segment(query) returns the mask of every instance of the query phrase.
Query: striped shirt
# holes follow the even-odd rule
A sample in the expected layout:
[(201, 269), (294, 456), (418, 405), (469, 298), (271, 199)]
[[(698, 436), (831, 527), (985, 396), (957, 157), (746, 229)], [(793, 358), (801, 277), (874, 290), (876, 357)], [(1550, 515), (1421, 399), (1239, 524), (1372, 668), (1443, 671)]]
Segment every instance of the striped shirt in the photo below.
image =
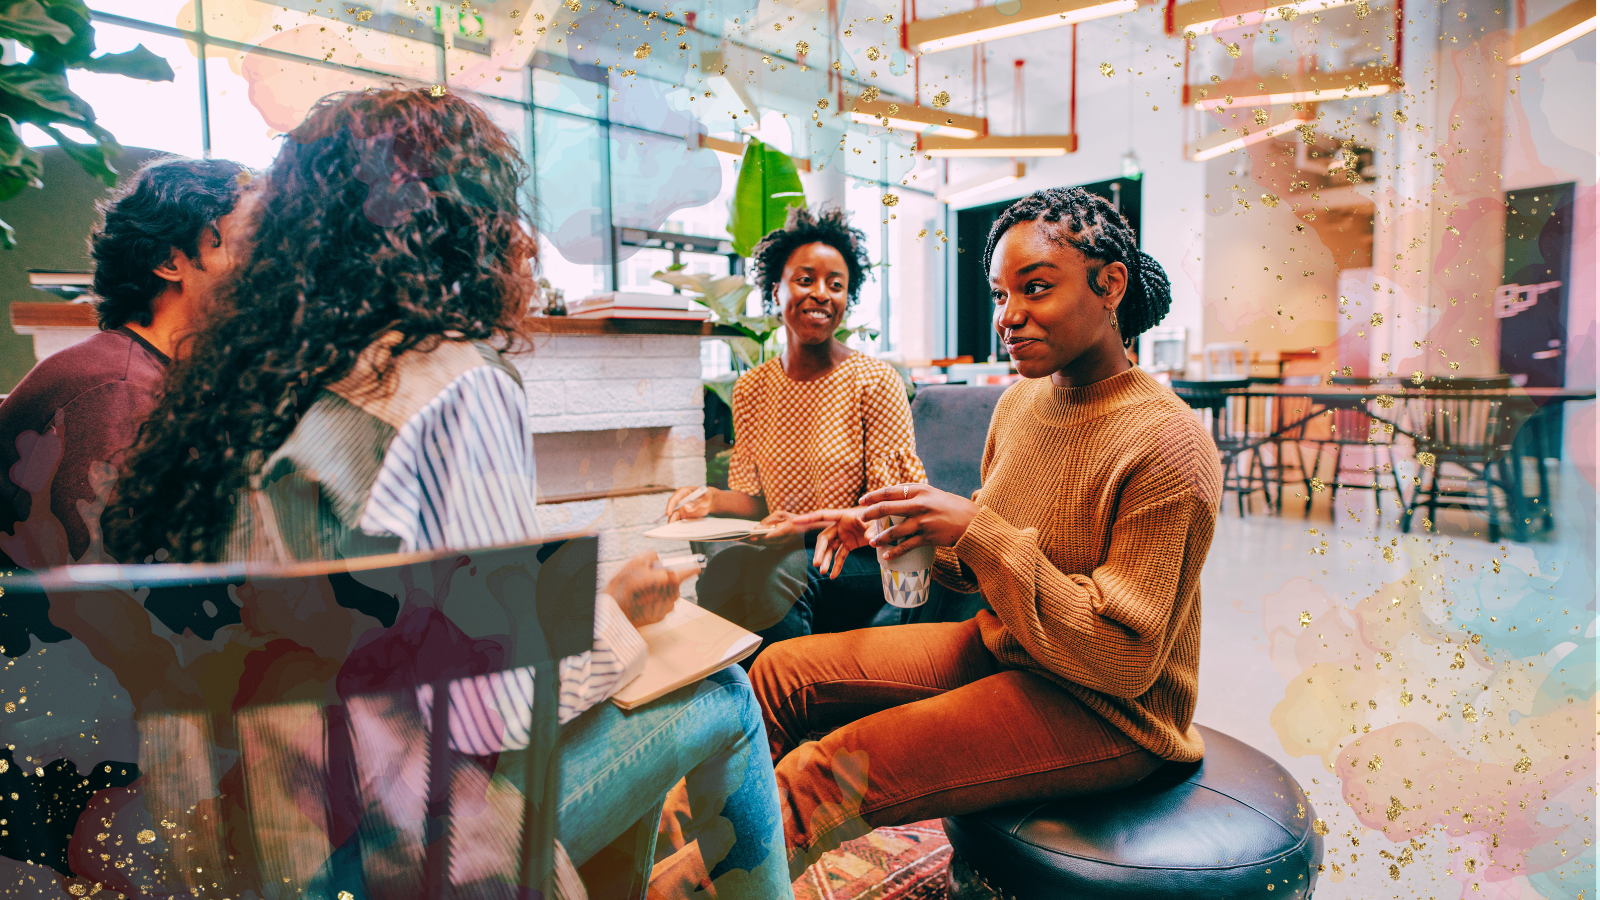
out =
[[(517, 543), (537, 539), (535, 457), (522, 388), (510, 374), (496, 367), (481, 364), (459, 374), (400, 426), (387, 450), (359, 522), (362, 532), (399, 537), (402, 551), (461, 549)], [(532, 714), (533, 670), (522, 668), (451, 682), (451, 746), (460, 752), (481, 755), (528, 746)], [(596, 603), (593, 650), (559, 661), (559, 721), (564, 724), (616, 692), (640, 673), (646, 653), (645, 643), (612, 597), (601, 592)], [(426, 684), (417, 690), (425, 721), (430, 721), (433, 687)]]

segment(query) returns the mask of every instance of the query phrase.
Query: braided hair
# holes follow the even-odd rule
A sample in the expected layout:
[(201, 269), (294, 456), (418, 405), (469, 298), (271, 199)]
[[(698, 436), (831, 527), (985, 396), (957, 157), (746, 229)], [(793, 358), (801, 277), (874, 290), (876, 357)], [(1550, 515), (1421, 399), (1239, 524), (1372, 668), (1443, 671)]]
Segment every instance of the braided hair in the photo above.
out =
[(992, 227), (983, 254), (983, 271), (988, 273), (998, 240), (1012, 226), (1028, 220), (1062, 224), (1050, 237), (1056, 244), (1076, 248), (1091, 261), (1086, 281), (1095, 294), (1104, 297), (1108, 290), (1100, 282), (1100, 272), (1108, 262), (1122, 262), (1129, 272), (1126, 291), (1116, 316), (1124, 346), (1131, 346), (1134, 339), (1163, 320), (1171, 305), (1170, 281), (1156, 259), (1138, 249), (1136, 237), (1124, 217), (1105, 199), (1079, 187), (1043, 189), (1010, 205)]
[(754, 248), (751, 258), (764, 309), (769, 314), (780, 313), (776, 291), (790, 256), (800, 247), (812, 243), (826, 244), (839, 252), (845, 261), (847, 270), (847, 310), (856, 304), (866, 271), (872, 266), (866, 250), (866, 236), (861, 230), (851, 226), (845, 212), (837, 207), (814, 212), (800, 205), (789, 210), (784, 225), (768, 233)]

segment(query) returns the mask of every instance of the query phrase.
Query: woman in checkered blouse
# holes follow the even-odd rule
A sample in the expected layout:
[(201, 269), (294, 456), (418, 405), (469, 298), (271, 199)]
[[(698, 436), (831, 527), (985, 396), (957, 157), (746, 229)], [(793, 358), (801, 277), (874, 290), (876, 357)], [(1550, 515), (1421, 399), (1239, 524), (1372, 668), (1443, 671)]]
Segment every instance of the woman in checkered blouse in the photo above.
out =
[(680, 488), (667, 504), (671, 519), (715, 515), (759, 520), (771, 530), (750, 542), (725, 549), (711, 561), (697, 588), (702, 604), (762, 635), (765, 646), (798, 635), (849, 630), (873, 624), (881, 612), (895, 622), (899, 615), (885, 609), (877, 561), (870, 547), (849, 555), (838, 578), (831, 581), (812, 564), (813, 537), (792, 523), (796, 516), (824, 509), (852, 509), (864, 493), (891, 485), (926, 481), (917, 453), (904, 383), (891, 365), (846, 347), (836, 336), (857, 299), (867, 265), (863, 233), (849, 225), (843, 211), (794, 208), (784, 226), (771, 232), (756, 248), (752, 259), (767, 312), (781, 315), (787, 340), (782, 354), (740, 377), (733, 390), (734, 446), (727, 490), (712, 488), (692, 501), (683, 502), (695, 489)]

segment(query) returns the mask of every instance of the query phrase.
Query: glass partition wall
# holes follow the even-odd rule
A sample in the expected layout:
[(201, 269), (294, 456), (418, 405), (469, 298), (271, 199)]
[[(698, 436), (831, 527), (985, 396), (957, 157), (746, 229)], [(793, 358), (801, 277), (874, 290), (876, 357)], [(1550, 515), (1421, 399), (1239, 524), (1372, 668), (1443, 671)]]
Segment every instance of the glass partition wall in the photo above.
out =
[[(482, 38), (482, 22), (438, 8), (428, 14), (355, 13), (336, 4), (237, 0), (91, 0), (99, 49), (117, 53), (142, 43), (174, 66), (175, 82), (141, 85), (141, 104), (124, 103), (126, 79), (74, 70), (68, 80), (125, 146), (231, 159), (259, 168), (270, 163), (282, 138), (320, 98), (334, 92), (400, 85), (423, 87), (438, 84), (470, 96), (512, 135), (534, 168), (526, 203), (539, 232), (541, 272), (571, 300), (603, 290), (666, 292), (673, 290), (650, 276), (676, 261), (698, 272), (743, 272), (742, 264), (725, 244), (710, 254), (671, 240), (672, 235), (727, 241), (728, 212), (741, 160), (701, 146), (700, 134), (752, 132), (802, 159), (822, 144), (802, 127), (810, 123), (767, 112), (759, 127), (710, 92), (690, 89), (688, 68), (675, 72), (596, 65), (565, 57), (561, 41), (539, 40), (540, 51), (514, 55), (521, 38)], [(900, 311), (908, 287), (939, 292), (917, 297), (918, 305), (942, 301), (942, 282), (907, 273), (942, 272), (938, 243), (912, 237), (943, 212), (929, 192), (902, 185), (914, 157), (902, 136), (851, 132), (851, 147), (867, 151), (834, 155), (845, 189), (808, 201), (840, 204), (867, 237), (874, 266), (848, 323), (875, 331), (852, 338), (853, 347), (899, 356), (932, 347), (932, 316)], [(894, 211), (882, 202), (891, 191), (910, 202)], [(50, 143), (42, 132), (26, 129), (29, 144)], [(903, 320), (930, 334), (900, 334)], [(653, 240), (627, 240), (623, 233), (650, 232)], [(628, 7), (608, 7), (614, 15), (633, 15)]]

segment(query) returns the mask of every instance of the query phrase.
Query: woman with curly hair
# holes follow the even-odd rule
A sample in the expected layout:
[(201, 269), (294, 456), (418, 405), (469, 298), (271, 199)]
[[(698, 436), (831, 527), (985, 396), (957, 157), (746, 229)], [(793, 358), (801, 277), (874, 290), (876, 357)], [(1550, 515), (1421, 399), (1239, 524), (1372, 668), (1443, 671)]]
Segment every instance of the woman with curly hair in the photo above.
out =
[(685, 503), (693, 488), (679, 489), (667, 503), (673, 519), (718, 515), (759, 520), (768, 529), (750, 545), (733, 547), (716, 555), (696, 588), (702, 604), (762, 635), (764, 647), (798, 635), (843, 631), (869, 625), (885, 606), (876, 555), (869, 547), (839, 558), (831, 579), (813, 564), (806, 534), (795, 526), (796, 516), (826, 509), (849, 510), (864, 493), (894, 484), (926, 480), (916, 449), (904, 383), (891, 365), (850, 349), (835, 336), (858, 297), (868, 265), (862, 232), (850, 226), (842, 209), (813, 212), (799, 207), (755, 248), (752, 260), (766, 310), (781, 316), (787, 341), (781, 355), (739, 377), (733, 391), (734, 444), (727, 491), (714, 488)]
[(935, 578), (954, 590), (981, 592), (991, 608), (964, 622), (915, 624), (793, 640), (764, 655), (751, 674), (764, 708), (781, 795), (792, 870), (798, 873), (829, 848), (868, 829), (1013, 804), (1100, 793), (1131, 786), (1168, 761), (1198, 761), (1204, 746), (1191, 722), (1197, 698), (1200, 639), (1200, 575), (1214, 531), (1222, 483), (1216, 448), (1185, 403), (1130, 363), (1124, 347), (1163, 317), (1171, 304), (1167, 277), (1110, 203), (1079, 188), (1045, 190), (1016, 202), (995, 222), (985, 252), (998, 332), (1024, 380), (1007, 389), (995, 408), (982, 461), (982, 487), (971, 500), (922, 485), (894, 486), (867, 494), (858, 515), (837, 527), (841, 550), (870, 544), (859, 523), (891, 515), (905, 520), (869, 540), (892, 558), (920, 546), (936, 547)]
[[(311, 560), (524, 543), (537, 538), (533, 447), (521, 380), (501, 353), (514, 345), (532, 293), (535, 243), (517, 202), (528, 168), (506, 135), (478, 107), (453, 95), (395, 89), (325, 97), (289, 136), (251, 199), (252, 247), (190, 353), (170, 372), (165, 394), (134, 450), (104, 531), (112, 558), (133, 561)], [(736, 667), (626, 714), (604, 701), (641, 670), (646, 649), (636, 627), (662, 620), (676, 599), (682, 575), (656, 568), (651, 552), (628, 562), (597, 598), (593, 650), (559, 661), (559, 841), (557, 857), (581, 865), (641, 822), (652, 835), (663, 795), (687, 776), (721, 817), (718, 853), (703, 852), (710, 879), (722, 897), (770, 898), (790, 895), (758, 707), (744, 672)], [(451, 877), (462, 896), (508, 896), (516, 880), (521, 810), (493, 764), (499, 752), (519, 748), (505, 724), (528, 719), (531, 669), (452, 682), (449, 743), (459, 752), (450, 790), (478, 794), (451, 803), (478, 812), (456, 816)], [(351, 734), (411, 734), (411, 739), (358, 747), (359, 865), (373, 896), (410, 896), (425, 853), (425, 822), (403, 773), (428, 746), (417, 733), (433, 700), (428, 678), (418, 678), (415, 694), (381, 722), (362, 723), (358, 705), (345, 706)], [(334, 843), (329, 835), (299, 827), (262, 832), (258, 876), (287, 858), (304, 881), (271, 889), (330, 896), (350, 846)], [(307, 663), (282, 648), (282, 636), (247, 634), (236, 645), (265, 644), (243, 658), (241, 682), (330, 697), (346, 683), (339, 660)], [(320, 639), (348, 652), (372, 620), (351, 609), (348, 629)], [(319, 794), (331, 770), (276, 801), (291, 807)], [(223, 679), (211, 709), (229, 709), (245, 689)], [(605, 873), (638, 886), (650, 871), (648, 853), (635, 853), (642, 870)], [(288, 763), (295, 773), (331, 768), (315, 753)]]

